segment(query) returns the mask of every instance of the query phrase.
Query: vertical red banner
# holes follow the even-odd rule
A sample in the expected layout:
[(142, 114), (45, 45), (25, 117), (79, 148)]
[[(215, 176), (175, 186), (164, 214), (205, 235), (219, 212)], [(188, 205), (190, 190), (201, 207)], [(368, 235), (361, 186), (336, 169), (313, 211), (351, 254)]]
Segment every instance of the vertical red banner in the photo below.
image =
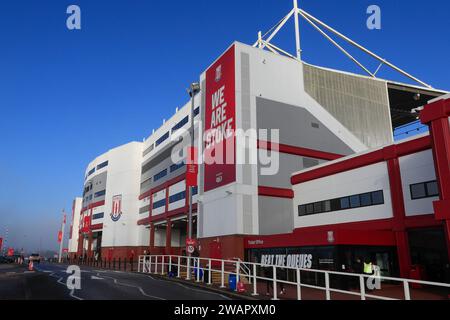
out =
[(3, 243), (3, 238), (0, 238), (0, 252), (1, 254)]
[(58, 243), (61, 243), (62, 239), (62, 231), (59, 231), (58, 234)]
[(235, 137), (234, 132), (236, 128), (236, 101), (235, 78), (235, 46), (233, 45), (230, 49), (221, 56), (206, 72), (206, 85), (204, 141), (204, 191), (206, 192), (231, 183), (236, 181), (236, 172)]
[(186, 186), (189, 187), (196, 187), (198, 184), (197, 180), (198, 172), (198, 153), (197, 148), (190, 146), (192, 147), (188, 147), (187, 151), (186, 172)]

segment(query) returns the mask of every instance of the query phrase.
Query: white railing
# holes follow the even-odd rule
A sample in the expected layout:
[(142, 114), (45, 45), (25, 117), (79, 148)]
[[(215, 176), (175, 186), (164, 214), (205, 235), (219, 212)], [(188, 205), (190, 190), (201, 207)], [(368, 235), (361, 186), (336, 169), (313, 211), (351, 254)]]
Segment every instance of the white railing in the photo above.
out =
[[(306, 288), (318, 290), (325, 292), (325, 300), (332, 300), (332, 293), (337, 293), (354, 296), (358, 296), (362, 300), (370, 299), (389, 300), (412, 300), (411, 291), (412, 287), (428, 287), (420, 291), (434, 294), (439, 297), (446, 298), (450, 297), (450, 284), (409, 279), (332, 271), (286, 267), (269, 266), (252, 262), (243, 262), (239, 260), (227, 260), (170, 255), (148, 255), (139, 257), (138, 266), (138, 272), (165, 275), (171, 272), (174, 277), (180, 278), (184, 274), (186, 280), (190, 280), (192, 275), (196, 282), (202, 281), (207, 273), (207, 284), (212, 285), (212, 273), (220, 273), (220, 287), (225, 288), (225, 276), (233, 275), (236, 280), (235, 291), (238, 291), (238, 284), (241, 276), (248, 278), (251, 286), (252, 295), (258, 296), (258, 284), (262, 281), (266, 284), (271, 283), (274, 301), (278, 299), (278, 287), (295, 286), (297, 300), (302, 300), (302, 289)], [(380, 286), (386, 286), (386, 283), (398, 284), (396, 293), (401, 292), (403, 297), (382, 296), (374, 293), (383, 291)], [(333, 285), (334, 282), (349, 284), (357, 284), (357, 290), (339, 288)], [(286, 275), (288, 270), (293, 279), (289, 280), (278, 276), (282, 273)], [(248, 267), (249, 274), (242, 274), (241, 267), (243, 263)], [(347, 281), (342, 282), (343, 278)]]

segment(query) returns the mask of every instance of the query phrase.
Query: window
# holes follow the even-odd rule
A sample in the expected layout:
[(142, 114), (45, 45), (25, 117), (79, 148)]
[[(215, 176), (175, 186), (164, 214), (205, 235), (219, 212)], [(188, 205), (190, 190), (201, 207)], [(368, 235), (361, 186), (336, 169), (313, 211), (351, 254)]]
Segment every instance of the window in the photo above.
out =
[(166, 200), (164, 197), (164, 199), (157, 201), (153, 203), (153, 209), (157, 209), (161, 207), (164, 207), (166, 204)]
[(383, 191), (375, 191), (377, 192), (372, 192), (371, 195), (372, 201), (372, 205), (377, 205), (384, 204), (384, 198)]
[(103, 191), (96, 192), (94, 196), (96, 198), (103, 196), (106, 194), (106, 190), (101, 190)]
[(184, 161), (183, 161), (178, 164), (174, 164), (170, 166), (170, 171), (171, 173), (181, 168), (185, 165)]
[(198, 186), (194, 186), (196, 187), (193, 187), (193, 193), (192, 191), (193, 195), (197, 195), (198, 193)]
[(97, 166), (97, 170), (99, 170), (107, 166), (108, 166), (108, 161), (106, 161), (102, 163)]
[(100, 219), (104, 217), (104, 213), (103, 212), (101, 213), (93, 214), (92, 218), (93, 220)]
[(347, 197), (343, 198), (341, 198), (340, 201), (340, 205), (341, 209), (346, 209), (350, 207), (350, 205), (349, 198)]
[(368, 206), (372, 205), (371, 194), (369, 193), (364, 194), (360, 195), (360, 202), (361, 206)]
[(167, 133), (160, 137), (155, 143), (155, 147), (159, 146), (162, 143), (169, 138), (169, 132), (167, 132)]
[(194, 109), (194, 116), (195, 118), (198, 114), (199, 116), (200, 111), (200, 107), (198, 107)]
[(184, 125), (188, 123), (189, 119), (189, 116), (187, 116), (184, 118), (173, 127), (172, 128), (172, 133), (173, 133), (184, 126)]
[[(383, 191), (376, 191), (362, 194), (353, 195), (344, 197), (321, 201), (313, 203), (298, 206), (298, 216), (302, 216), (343, 210), (378, 205), (384, 204), (384, 200)], [(429, 189), (432, 190), (433, 186)]]
[(361, 206), (360, 200), (360, 196), (359, 195), (355, 195), (350, 197), (350, 204), (351, 208), (357, 208)]
[(165, 169), (163, 170), (154, 176), (154, 182), (155, 182), (161, 179), (167, 175), (167, 169)]
[(169, 203), (173, 203), (184, 199), (186, 198), (186, 192), (184, 191), (182, 192), (180, 192), (169, 197)]
[(93, 168), (88, 172), (88, 176), (89, 176), (95, 172), (95, 167)]
[(438, 188), (437, 181), (431, 181), (429, 182), (419, 183), (410, 185), (410, 187), (411, 199), (414, 200), (426, 198), (439, 196), (439, 192)]

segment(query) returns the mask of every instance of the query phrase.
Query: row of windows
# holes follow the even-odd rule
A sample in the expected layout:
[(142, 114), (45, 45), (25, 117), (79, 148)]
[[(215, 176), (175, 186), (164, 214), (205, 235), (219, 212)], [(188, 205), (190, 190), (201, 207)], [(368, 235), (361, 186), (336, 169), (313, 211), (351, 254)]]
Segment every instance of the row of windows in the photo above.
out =
[(93, 220), (100, 219), (104, 217), (104, 213), (103, 212), (101, 213), (93, 214), (92, 218)]
[(374, 191), (376, 192), (371, 192), (349, 196), (317, 202), (298, 206), (298, 215), (302, 216), (343, 210), (384, 204), (384, 196), (383, 191)]
[(165, 169), (163, 170), (154, 176), (154, 182), (155, 182), (161, 179), (167, 175), (167, 169)]
[(157, 209), (166, 205), (166, 200), (164, 197), (164, 199), (154, 202), (152, 207), (154, 208), (152, 209)]
[[(154, 148), (158, 146), (162, 143), (169, 138), (170, 133), (168, 132), (167, 132), (162, 136), (153, 144), (146, 149), (143, 153), (143, 157), (150, 153)], [(189, 116), (184, 117), (182, 120), (172, 127), (171, 132), (173, 133), (177, 130), (181, 128), (188, 123), (189, 119)], [(200, 107), (197, 107), (194, 111), (194, 117), (196, 117), (200, 112)]]
[(410, 187), (411, 199), (414, 200), (426, 198), (439, 196), (439, 191), (437, 183), (437, 181), (428, 181), (430, 182), (426, 182), (414, 184), (410, 185)]
[(107, 164), (110, 162), (106, 161), (102, 163), (97, 166), (97, 170), (99, 170), (109, 165)]
[(106, 194), (106, 190), (101, 190), (103, 191), (96, 192), (94, 195), (95, 198), (97, 198), (105, 195)]

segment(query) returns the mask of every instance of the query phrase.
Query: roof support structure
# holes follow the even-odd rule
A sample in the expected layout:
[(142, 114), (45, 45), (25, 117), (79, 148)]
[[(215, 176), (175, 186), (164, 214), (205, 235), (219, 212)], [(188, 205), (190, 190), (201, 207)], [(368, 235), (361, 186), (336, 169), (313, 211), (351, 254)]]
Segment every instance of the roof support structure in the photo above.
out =
[[(298, 8), (298, 0), (293, 0), (293, 9), (278, 23), (265, 34), (263, 36), (261, 32), (258, 33), (258, 39), (253, 46), (262, 49), (267, 49), (278, 54), (282, 54), (295, 59), (301, 61), (301, 46), (300, 39), (299, 16), (303, 18), (308, 23), (356, 64), (366, 73), (371, 77), (376, 78), (376, 75), (383, 65), (386, 65), (406, 77), (428, 88), (432, 88), (430, 85), (417, 78), (361, 45), (351, 39), (302, 9)], [(295, 26), (296, 56), (292, 55), (272, 44), (271, 41), (277, 34), (292, 16), (294, 16)], [(364, 65), (355, 58), (322, 29), (323, 28), (337, 36), (351, 45), (357, 48), (381, 63), (374, 72), (369, 71)], [(265, 40), (264, 38), (270, 33), (270, 34)]]

